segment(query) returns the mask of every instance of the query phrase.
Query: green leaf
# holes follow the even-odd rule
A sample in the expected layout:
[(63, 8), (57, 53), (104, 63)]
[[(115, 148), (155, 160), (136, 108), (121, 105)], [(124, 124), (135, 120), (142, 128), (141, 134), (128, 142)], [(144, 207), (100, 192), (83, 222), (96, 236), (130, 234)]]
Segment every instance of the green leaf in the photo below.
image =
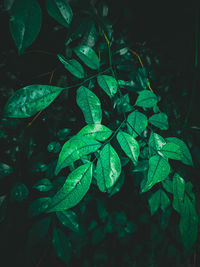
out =
[(67, 60), (61, 55), (59, 54), (57, 55), (59, 59), (63, 64), (66, 69), (73, 75), (80, 79), (83, 78), (84, 78), (84, 70), (81, 64), (76, 60), (75, 59)]
[(117, 110), (119, 114), (122, 114), (124, 112), (129, 112), (134, 109), (133, 108), (132, 106), (131, 106), (129, 97), (128, 93), (124, 95), (121, 95), (121, 97), (115, 99), (114, 101), (114, 105), (113, 105), (115, 109), (115, 106), (117, 106)]
[(101, 124), (89, 124), (91, 125), (87, 125), (80, 130), (77, 134), (78, 135), (83, 136), (90, 137), (102, 142), (109, 138), (111, 136), (112, 132), (109, 128)]
[(67, 2), (68, 1), (62, 0), (46, 0), (46, 6), (48, 14), (52, 17), (59, 23), (64, 26), (68, 28), (72, 20), (73, 14), (71, 8)]
[(114, 186), (109, 189), (108, 188), (109, 198), (120, 191), (120, 190), (124, 184), (125, 176), (124, 171), (122, 171), (117, 181), (114, 185)]
[(46, 236), (48, 232), (51, 220), (51, 217), (47, 217), (35, 222), (32, 226), (29, 232), (28, 239), (28, 246), (33, 246), (39, 242), (40, 242), (40, 240)]
[(4, 163), (0, 163), (0, 179), (4, 178), (4, 177), (13, 173), (13, 168), (10, 166)]
[(137, 163), (131, 171), (132, 172), (143, 172), (147, 170), (149, 166), (149, 161), (147, 160), (141, 160), (143, 161), (138, 161)]
[(69, 140), (64, 144), (60, 153), (55, 171), (55, 175), (57, 175), (60, 171), (62, 169), (66, 167), (71, 165), (74, 162), (80, 159), (85, 155), (87, 155), (96, 151), (100, 148), (101, 144), (97, 141), (95, 139), (88, 137), (80, 136), (76, 135), (78, 136), (75, 136)]
[(65, 129), (60, 129), (57, 133), (57, 137), (58, 137), (60, 141), (65, 141), (63, 140), (67, 139), (68, 136), (71, 131), (71, 129), (67, 128), (63, 128)]
[(97, 70), (99, 69), (99, 61), (98, 57), (93, 49), (88, 46), (82, 45), (78, 45), (80, 46), (76, 46), (73, 50), (78, 57), (85, 63), (85, 65), (92, 69)]
[(148, 144), (149, 144), (150, 151), (154, 153), (153, 154), (161, 149), (162, 149), (162, 148), (166, 143), (165, 139), (161, 136), (156, 133), (152, 132), (151, 132)]
[(32, 44), (40, 32), (42, 17), (40, 6), (36, 0), (19, 0), (15, 1), (10, 12), (10, 22), (9, 20), (10, 31), (13, 39), (17, 47), (19, 55), (23, 54), (24, 50)]
[(29, 207), (29, 212), (28, 210), (29, 216), (30, 217), (36, 216), (43, 212), (47, 209), (49, 204), (51, 200), (51, 198), (49, 197), (42, 197), (44, 198), (39, 198), (32, 202), (30, 206)]
[(162, 130), (168, 130), (169, 127), (168, 122), (168, 116), (164, 113), (160, 113), (152, 115), (149, 119), (149, 122), (153, 125)]
[(176, 143), (168, 143), (164, 145), (159, 151), (160, 153), (168, 158), (176, 160), (181, 160), (182, 158), (182, 152), (180, 146), (175, 144)]
[(122, 131), (119, 131), (117, 135), (117, 139), (122, 149), (125, 153), (132, 161), (134, 164), (137, 163), (140, 151), (140, 148), (138, 142), (130, 135)]
[(151, 214), (152, 215), (157, 211), (160, 206), (162, 211), (163, 209), (163, 211), (170, 205), (170, 201), (166, 193), (161, 189), (160, 189), (158, 190), (154, 193), (151, 196), (148, 201), (149, 201), (149, 203)]
[(97, 162), (96, 173), (96, 175), (97, 185), (100, 191), (105, 192), (114, 185), (117, 181), (121, 172), (121, 163), (118, 154), (110, 144), (106, 144), (103, 148), (100, 153), (100, 156)]
[(69, 209), (77, 205), (83, 198), (87, 192), (89, 190), (92, 179), (92, 174), (93, 166), (91, 162), (80, 166), (70, 173), (67, 178), (63, 186), (51, 199), (51, 201), (46, 212), (62, 211), (65, 210)]
[(136, 79), (140, 84), (143, 89), (144, 89), (148, 88), (149, 84), (149, 82), (147, 76), (147, 72), (146, 68), (142, 67), (143, 68), (138, 68), (137, 74), (136, 75)]
[(71, 244), (66, 236), (62, 230), (58, 228), (54, 227), (53, 232), (53, 236), (52, 243), (58, 257), (62, 260), (68, 265), (71, 255), (72, 249)]
[(143, 108), (152, 108), (158, 101), (157, 96), (152, 92), (148, 90), (144, 90), (142, 91), (138, 91), (139, 95), (136, 101), (135, 105)]
[(54, 141), (54, 142), (49, 143), (48, 147), (47, 148), (49, 152), (57, 153), (61, 150), (61, 146), (59, 142)]
[(102, 115), (101, 104), (98, 97), (91, 91), (85, 87), (83, 86), (82, 86), (77, 89), (77, 96), (76, 100), (78, 105), (82, 111), (84, 115), (86, 123), (89, 124), (93, 124), (98, 123), (100, 124), (102, 119)]
[(181, 160), (183, 164), (184, 162), (184, 164), (193, 166), (193, 163), (191, 155), (189, 150), (185, 143), (180, 139), (176, 137), (167, 137), (169, 138), (164, 139), (168, 142), (177, 144), (181, 149), (182, 153), (182, 157)]
[(29, 191), (25, 184), (21, 183), (16, 184), (13, 188), (12, 188), (10, 193), (11, 197), (12, 200), (20, 202), (24, 200), (28, 197), (29, 193)]
[(117, 92), (118, 85), (116, 79), (111, 76), (107, 75), (100, 75), (97, 77), (97, 81), (99, 85), (106, 93), (109, 97), (113, 97)]
[(76, 213), (73, 211), (70, 210), (66, 211), (57, 211), (56, 214), (60, 222), (65, 226), (72, 230), (72, 231), (79, 232), (79, 228), (78, 217)]
[(16, 91), (8, 100), (5, 106), (4, 111), (4, 115), (7, 117), (21, 118), (30, 117), (34, 115), (39, 111), (44, 109), (49, 106), (60, 93), (63, 89), (59, 87), (48, 85), (30, 85)]
[(168, 178), (166, 178), (163, 182), (162, 180), (162, 185), (164, 189), (168, 192), (173, 194), (173, 182)]
[(128, 115), (127, 120), (127, 125), (128, 131), (133, 137), (137, 137), (139, 135), (146, 129), (148, 121), (146, 116), (142, 113), (136, 110), (134, 111)]
[(142, 193), (147, 191), (151, 188), (157, 183), (163, 181), (169, 175), (170, 171), (170, 166), (167, 160), (158, 155), (154, 155), (156, 156), (152, 156), (149, 160), (149, 168), (147, 178), (147, 182), (142, 190)]
[(198, 217), (195, 209), (194, 202), (193, 204), (187, 195), (185, 195), (184, 202), (182, 206), (180, 214), (181, 214), (180, 222), (179, 227), (183, 243), (186, 249), (191, 249), (191, 248), (197, 239), (198, 227)]
[(33, 185), (33, 189), (34, 188), (42, 192), (44, 192), (48, 191), (52, 189), (52, 184), (50, 180), (45, 178), (43, 179), (42, 179), (37, 182)]
[(173, 197), (174, 195), (173, 202), (173, 207), (176, 211), (180, 213), (181, 212), (181, 208), (183, 203), (185, 191), (185, 182), (183, 178), (182, 179), (178, 173), (175, 173), (173, 177)]

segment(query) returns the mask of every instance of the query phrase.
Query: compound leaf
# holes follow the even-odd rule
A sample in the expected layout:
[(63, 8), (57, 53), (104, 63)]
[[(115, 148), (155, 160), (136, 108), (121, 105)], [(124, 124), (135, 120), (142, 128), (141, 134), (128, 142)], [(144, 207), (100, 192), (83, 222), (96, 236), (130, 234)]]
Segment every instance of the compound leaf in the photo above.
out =
[(92, 179), (92, 174), (93, 166), (91, 162), (80, 166), (71, 172), (66, 179), (66, 180), (62, 188), (52, 197), (47, 210), (45, 211), (48, 212), (61, 211), (69, 209), (77, 205), (83, 198), (89, 189)]
[(73, 50), (78, 57), (85, 63), (85, 65), (92, 69), (97, 70), (99, 69), (99, 60), (97, 55), (94, 50), (90, 47), (85, 45), (78, 45), (80, 46), (76, 46)]
[(35, 0), (17, 0), (19, 1), (15, 1), (10, 12), (10, 22), (9, 20), (10, 31), (13, 39), (17, 47), (19, 55), (23, 54), (24, 50), (29, 46), (31, 45), (38, 35), (40, 31), (42, 18), (41, 10), (39, 5), (37, 1)]
[(71, 244), (66, 236), (62, 230), (58, 228), (54, 227), (53, 234), (53, 236), (52, 243), (58, 257), (62, 260), (67, 264), (68, 264), (71, 256), (72, 249)]
[(81, 64), (76, 60), (75, 59), (67, 60), (61, 55), (59, 54), (57, 55), (59, 59), (66, 69), (73, 75), (80, 79), (83, 78), (84, 78), (84, 70)]
[(68, 28), (72, 20), (73, 14), (71, 8), (67, 2), (68, 1), (62, 0), (47, 0), (46, 2), (46, 6), (48, 14), (52, 17), (59, 23), (64, 26)]
[(158, 155), (154, 155), (156, 156), (152, 156), (149, 160), (149, 168), (147, 176), (147, 181), (143, 189), (142, 188), (142, 193), (147, 191), (151, 188), (157, 183), (163, 181), (169, 175), (170, 171), (170, 166), (167, 160)]
[(140, 151), (140, 148), (138, 142), (130, 135), (122, 131), (119, 131), (117, 135), (117, 139), (122, 149), (125, 153), (132, 161), (133, 163), (137, 163)]
[(117, 181), (121, 172), (121, 164), (120, 159), (117, 153), (114, 149), (110, 144), (106, 144), (101, 151), (97, 162), (96, 171), (96, 175), (97, 185), (100, 191), (105, 192), (114, 185)]
[(77, 135), (89, 137), (96, 139), (98, 141), (104, 141), (110, 137), (112, 133), (112, 130), (111, 130), (107, 127), (101, 124), (89, 124), (91, 125), (87, 125), (80, 130), (77, 134)]
[(44, 109), (49, 106), (60, 93), (63, 89), (59, 87), (48, 85), (30, 85), (16, 91), (8, 100), (5, 106), (4, 111), (4, 115), (7, 117), (21, 118), (30, 117), (34, 115), (39, 111)]
[(133, 137), (137, 137), (139, 135), (146, 129), (148, 122), (147, 117), (142, 113), (136, 110), (134, 111), (128, 115), (127, 120), (127, 125), (128, 131)]
[(169, 125), (168, 124), (168, 116), (164, 113), (160, 113), (152, 115), (149, 119), (149, 122), (153, 125), (162, 130), (168, 130)]
[(113, 97), (117, 92), (118, 85), (116, 79), (111, 76), (107, 75), (100, 75), (97, 77), (97, 81), (99, 85), (106, 93), (109, 97)]
[(138, 91), (139, 95), (136, 101), (135, 105), (143, 108), (152, 108), (158, 101), (157, 96), (152, 92), (148, 90), (144, 90), (142, 91)]
[(89, 137), (80, 136), (76, 135), (65, 143), (62, 148), (61, 152), (60, 152), (57, 164), (55, 171), (55, 176), (59, 173), (61, 169), (66, 167), (70, 165), (75, 161), (82, 158), (85, 155), (87, 155), (94, 152), (100, 148), (101, 144), (93, 138)]
[(184, 162), (184, 164), (193, 166), (193, 163), (191, 155), (189, 150), (186, 144), (180, 139), (176, 137), (169, 137), (165, 139), (166, 141), (172, 143), (170, 142), (177, 144), (180, 148), (182, 152), (182, 155), (181, 160), (183, 164)]
[(102, 117), (101, 103), (100, 102), (98, 97), (91, 91), (85, 87), (83, 86), (82, 86), (78, 88), (77, 92), (77, 96), (76, 100), (78, 105), (81, 109), (84, 115), (86, 123), (89, 124), (101, 123)]
[(72, 231), (79, 232), (79, 227), (78, 218), (77, 214), (73, 211), (69, 210), (65, 211), (57, 211), (56, 214), (60, 222), (65, 226), (72, 230)]

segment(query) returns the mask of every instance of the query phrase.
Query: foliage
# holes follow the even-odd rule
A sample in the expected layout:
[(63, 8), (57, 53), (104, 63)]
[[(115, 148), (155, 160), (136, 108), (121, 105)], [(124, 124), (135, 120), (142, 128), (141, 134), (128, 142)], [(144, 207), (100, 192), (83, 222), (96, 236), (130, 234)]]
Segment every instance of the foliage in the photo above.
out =
[[(4, 120), (18, 122), (21, 118), (27, 124), (27, 118), (37, 115), (21, 132), (19, 138), (23, 139), (30, 130), (37, 122), (37, 118), (42, 111), (57, 107), (55, 116), (59, 116), (59, 100), (68, 96), (65, 112), (69, 113), (61, 129), (59, 125), (51, 129), (52, 134), (42, 158), (34, 147), (34, 141), (30, 137), (28, 146), (29, 154), (27, 161), (30, 167), (28, 171), (36, 176), (30, 188), (29, 181), (17, 181), (6, 196), (1, 196), (1, 223), (5, 218), (5, 203), (30, 201), (28, 212), (29, 218), (38, 217), (30, 229), (28, 239), (29, 250), (46, 238), (52, 245), (58, 257), (68, 266), (72, 257), (78, 255), (87, 243), (95, 246), (111, 234), (125, 242), (138, 233), (138, 225), (149, 222), (156, 216), (160, 216), (161, 228), (166, 229), (170, 226), (170, 218), (175, 215), (179, 226), (176, 225), (177, 241), (185, 253), (192, 253), (197, 242), (198, 224), (195, 196), (192, 190), (192, 184), (185, 173), (187, 168), (194, 165), (190, 150), (183, 139), (175, 136), (166, 112), (160, 103), (162, 99), (158, 90), (154, 92), (151, 87), (149, 77), (150, 71), (141, 64), (141, 58), (122, 37), (118, 39), (114, 38), (112, 26), (107, 19), (106, 6), (102, 1), (97, 7), (81, 8), (72, 3), (72, 8), (65, 0), (46, 0), (46, 11), (58, 24), (67, 29), (67, 36), (65, 44), (65, 52), (56, 54), (60, 65), (68, 79), (68, 84), (64, 86), (48, 84), (31, 84), (19, 89), (8, 99), (4, 109)], [(10, 31), (20, 56), (35, 40), (40, 32), (42, 17), (40, 5), (37, 0), (18, 0), (9, 8), (10, 24)], [(117, 211), (107, 210), (108, 203), (123, 190), (124, 184), (130, 182), (129, 177), (133, 179), (134, 186), (129, 193), (136, 194), (137, 201), (142, 198), (149, 202), (149, 210), (139, 215), (139, 219), (129, 217), (124, 210)], [(0, 176), (2, 180), (18, 171), (14, 161), (10, 166), (3, 161), (0, 165)], [(162, 240), (158, 228), (154, 226), (151, 233), (152, 245), (150, 254), (156, 256), (155, 252)], [(87, 217), (87, 209), (90, 204), (95, 205), (95, 210), (98, 214), (98, 219), (94, 219), (91, 214), (88, 222), (80, 217)], [(134, 247), (134, 262), (140, 266), (137, 257), (141, 248)], [(73, 117), (76, 122), (73, 129), (70, 122)], [(156, 259), (151, 258), (152, 266), (156, 266)], [(139, 203), (125, 203), (130, 207)], [(174, 253), (173, 243), (171, 253)], [(34, 196), (30, 191), (36, 192)]]

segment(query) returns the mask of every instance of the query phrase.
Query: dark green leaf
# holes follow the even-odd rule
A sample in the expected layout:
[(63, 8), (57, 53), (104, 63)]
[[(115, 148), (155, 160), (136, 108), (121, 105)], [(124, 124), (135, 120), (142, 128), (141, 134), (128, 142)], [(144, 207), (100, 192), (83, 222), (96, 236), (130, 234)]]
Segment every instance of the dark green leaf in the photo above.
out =
[(89, 137), (81, 136), (76, 135), (65, 143), (62, 148), (61, 152), (60, 152), (57, 164), (55, 171), (55, 176), (59, 173), (61, 169), (66, 167), (70, 165), (74, 162), (80, 159), (85, 155), (87, 155), (96, 151), (100, 148), (101, 144), (97, 141), (94, 139)]
[(162, 180), (162, 185), (164, 189), (168, 192), (173, 194), (173, 182), (168, 178), (166, 178), (163, 182)]
[(164, 211), (169, 205), (170, 203), (170, 201), (166, 193), (161, 189), (157, 190), (155, 193), (154, 192), (151, 196), (148, 201), (149, 201), (150, 208), (151, 214), (152, 215), (157, 211), (159, 207)]
[(44, 109), (49, 106), (60, 93), (63, 89), (59, 87), (48, 85), (30, 85), (16, 91), (8, 100), (5, 106), (4, 110), (4, 114), (6, 117), (10, 117), (21, 118), (30, 117), (34, 115), (39, 111)]
[(185, 191), (185, 182), (183, 178), (182, 179), (178, 173), (175, 173), (173, 177), (173, 197), (174, 195), (173, 202), (173, 207), (176, 211), (180, 213), (181, 212), (181, 208), (183, 203)]
[(116, 99), (114, 102), (114, 108), (116, 104), (117, 107), (117, 110), (119, 114), (122, 114), (124, 112), (130, 112), (133, 108), (130, 104), (130, 102), (129, 95), (127, 94), (123, 95), (121, 97), (117, 98)]
[(106, 144), (103, 148), (100, 153), (100, 156), (97, 162), (96, 172), (96, 176), (97, 184), (99, 188), (100, 191), (105, 192), (114, 185), (117, 181), (121, 172), (121, 163), (118, 154), (110, 144)]
[(135, 172), (143, 172), (147, 170), (149, 166), (149, 161), (147, 160), (143, 160), (138, 162), (137, 163), (134, 168), (130, 171)]
[(156, 156), (152, 156), (149, 160), (149, 167), (147, 179), (147, 182), (142, 190), (142, 193), (147, 191), (152, 188), (155, 184), (164, 180), (169, 175), (170, 171), (170, 166), (167, 160), (161, 157), (162, 156), (154, 155)]
[(33, 185), (33, 189), (34, 188), (42, 192), (44, 192), (48, 191), (52, 189), (52, 184), (50, 180), (45, 178), (43, 179), (42, 179), (37, 182)]
[(40, 31), (42, 18), (41, 10), (39, 5), (37, 1), (35, 0), (19, 0), (15, 1), (12, 7), (10, 14), (10, 31), (13, 39), (17, 47), (19, 55), (23, 54), (24, 50), (31, 45), (38, 35)]
[(63, 64), (68, 71), (72, 74), (78, 78), (84, 78), (84, 70), (81, 64), (76, 60), (75, 59), (67, 60), (61, 55), (59, 54), (57, 55), (59, 59)]
[(98, 123), (100, 124), (102, 119), (102, 115), (101, 104), (98, 97), (91, 91), (85, 87), (83, 86), (82, 86), (78, 88), (77, 92), (77, 96), (76, 100), (78, 105), (81, 109), (84, 115), (86, 123), (89, 124), (93, 124)]
[(49, 228), (51, 220), (51, 217), (47, 217), (35, 222), (32, 226), (29, 232), (28, 239), (28, 246), (34, 246), (36, 244), (43, 238), (47, 235)]
[(176, 137), (170, 137), (166, 138), (167, 143), (168, 142), (177, 144), (181, 149), (182, 153), (182, 157), (181, 159), (182, 163), (186, 164), (187, 165), (192, 165), (193, 167), (193, 163), (191, 155), (189, 150), (185, 143), (180, 139)]
[(46, 6), (48, 14), (52, 17), (59, 23), (64, 26), (68, 28), (71, 22), (73, 16), (73, 12), (72, 12), (71, 8), (67, 2), (68, 1), (62, 0), (46, 0)]
[(57, 211), (56, 214), (60, 222), (65, 226), (72, 230), (72, 231), (79, 232), (79, 227), (78, 218), (77, 214), (73, 211), (69, 210), (65, 211)]
[(106, 93), (109, 97), (113, 97), (117, 92), (118, 85), (116, 80), (112, 76), (106, 75), (100, 75), (97, 77), (97, 81), (99, 85)]
[(99, 61), (98, 57), (94, 51), (93, 49), (88, 46), (82, 45), (76, 46), (73, 50), (76, 54), (89, 68), (97, 70), (98, 68), (99, 70)]
[(45, 197), (43, 198), (39, 198), (32, 202), (30, 206), (29, 207), (29, 212), (28, 210), (29, 216), (30, 217), (36, 216), (43, 212), (47, 209), (49, 204), (51, 200), (51, 198), (49, 197)]
[(66, 265), (68, 265), (71, 255), (72, 250), (71, 245), (71, 244), (66, 236), (62, 230), (58, 228), (54, 227), (53, 234), (53, 238), (52, 240), (53, 246), (55, 250), (58, 257), (65, 262)]
[(191, 249), (191, 248), (197, 239), (198, 227), (198, 217), (195, 209), (194, 202), (193, 204), (187, 195), (185, 195), (184, 202), (181, 208), (181, 212), (180, 213), (181, 215), (180, 222), (179, 226), (182, 239), (184, 245), (187, 250)]
[(4, 177), (13, 173), (13, 168), (10, 166), (4, 163), (0, 163), (0, 179), (4, 178)]
[(119, 131), (117, 135), (117, 139), (121, 147), (126, 154), (132, 161), (134, 164), (137, 163), (140, 151), (139, 145), (137, 141), (130, 135), (122, 131)]
[(133, 137), (137, 137), (139, 135), (146, 129), (148, 121), (146, 116), (142, 113), (136, 110), (134, 111), (128, 115), (127, 122), (127, 127), (129, 132)]
[(89, 189), (91, 184), (92, 178), (93, 165), (91, 163), (87, 163), (85, 164), (80, 166), (70, 173), (65, 182), (63, 186), (51, 199), (51, 201), (46, 212), (61, 211), (69, 209), (77, 205), (83, 198)]
[(119, 192), (122, 187), (124, 183), (125, 176), (124, 171), (122, 171), (117, 181), (114, 185), (114, 186), (109, 189), (108, 188), (109, 197), (110, 197)]
[(104, 141), (110, 137), (112, 133), (112, 130), (111, 130), (105, 126), (101, 124), (89, 124), (91, 125), (87, 125), (80, 130), (77, 134), (78, 135), (89, 137), (96, 139), (98, 141)]
[(162, 147), (159, 151), (160, 153), (168, 158), (176, 160), (181, 160), (182, 158), (182, 152), (180, 146), (175, 144), (176, 143), (168, 143), (163, 146)]
[(25, 184), (19, 183), (20, 184), (16, 184), (11, 190), (10, 195), (11, 193), (11, 198), (12, 200), (20, 202), (24, 200), (28, 197), (29, 193), (29, 191)]
[(64, 129), (60, 129), (57, 133), (57, 138), (58, 136), (59, 140), (63, 141), (63, 140), (67, 139), (68, 136), (71, 131), (71, 129), (65, 128)]
[(168, 124), (168, 118), (166, 114), (164, 113), (157, 113), (159, 114), (155, 114), (150, 117), (149, 120), (150, 123), (155, 126), (162, 130), (168, 130), (169, 125)]
[(166, 143), (165, 139), (161, 136), (153, 132), (152, 131), (149, 139), (149, 144), (148, 142), (150, 150), (153, 153), (151, 154), (156, 154), (153, 152), (156, 152), (160, 150)]
[(49, 152), (57, 153), (61, 150), (61, 146), (59, 142), (53, 141), (55, 142), (51, 142), (48, 146), (47, 148)]
[(147, 108), (152, 108), (158, 101), (157, 96), (152, 92), (148, 90), (144, 90), (142, 91), (138, 91), (139, 95), (136, 101), (135, 105), (140, 107)]

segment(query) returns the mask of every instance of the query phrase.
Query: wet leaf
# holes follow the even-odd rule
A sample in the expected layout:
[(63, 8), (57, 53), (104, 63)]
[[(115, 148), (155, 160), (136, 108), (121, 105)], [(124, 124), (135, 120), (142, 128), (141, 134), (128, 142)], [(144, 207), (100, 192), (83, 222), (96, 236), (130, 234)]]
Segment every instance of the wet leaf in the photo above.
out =
[(52, 184), (50, 180), (45, 178), (43, 179), (42, 179), (37, 182), (33, 185), (33, 189), (34, 188), (41, 192), (46, 192), (52, 189)]
[(89, 137), (96, 139), (98, 141), (104, 141), (110, 137), (112, 133), (112, 130), (111, 130), (107, 127), (101, 124), (89, 124), (91, 125), (87, 125), (80, 130), (77, 134), (77, 135)]
[(160, 113), (152, 115), (149, 119), (149, 122), (153, 125), (162, 130), (168, 130), (169, 127), (168, 122), (168, 116), (164, 113)]
[(69, 210), (65, 211), (57, 211), (56, 214), (60, 222), (65, 226), (72, 230), (72, 231), (79, 232), (79, 225), (78, 218), (77, 214), (73, 211)]
[(152, 92), (148, 90), (144, 90), (142, 91), (138, 91), (139, 95), (136, 101), (135, 105), (143, 108), (152, 108), (158, 101), (157, 96)]
[(116, 80), (112, 76), (106, 75), (100, 75), (97, 77), (97, 81), (99, 85), (105, 92), (109, 97), (113, 97), (117, 92), (118, 85)]
[(182, 158), (182, 152), (180, 146), (175, 144), (176, 143), (168, 143), (163, 146), (162, 147), (159, 151), (160, 153), (168, 158), (176, 160), (181, 160)]
[(83, 45), (76, 46), (73, 50), (78, 57), (85, 63), (85, 65), (92, 69), (96, 70), (99, 69), (99, 60), (97, 55), (93, 49), (91, 47)]
[(173, 177), (173, 197), (174, 195), (173, 202), (173, 207), (176, 211), (180, 213), (181, 212), (181, 208), (183, 203), (185, 191), (185, 182), (183, 178), (182, 179), (178, 173), (175, 173)]
[(128, 131), (133, 137), (137, 137), (139, 135), (146, 129), (148, 121), (146, 116), (142, 113), (136, 110), (134, 111), (128, 115), (127, 120), (127, 125)]
[(30, 206), (29, 207), (28, 214), (29, 212), (29, 217), (37, 216), (38, 215), (46, 210), (50, 202), (51, 198), (49, 197), (42, 197), (44, 198), (39, 198), (32, 202)]
[(16, 91), (8, 100), (5, 106), (4, 110), (4, 114), (6, 117), (23, 118), (30, 117), (34, 115), (39, 111), (44, 109), (50, 105), (54, 100), (61, 92), (63, 89), (59, 87), (48, 85), (30, 85)]

